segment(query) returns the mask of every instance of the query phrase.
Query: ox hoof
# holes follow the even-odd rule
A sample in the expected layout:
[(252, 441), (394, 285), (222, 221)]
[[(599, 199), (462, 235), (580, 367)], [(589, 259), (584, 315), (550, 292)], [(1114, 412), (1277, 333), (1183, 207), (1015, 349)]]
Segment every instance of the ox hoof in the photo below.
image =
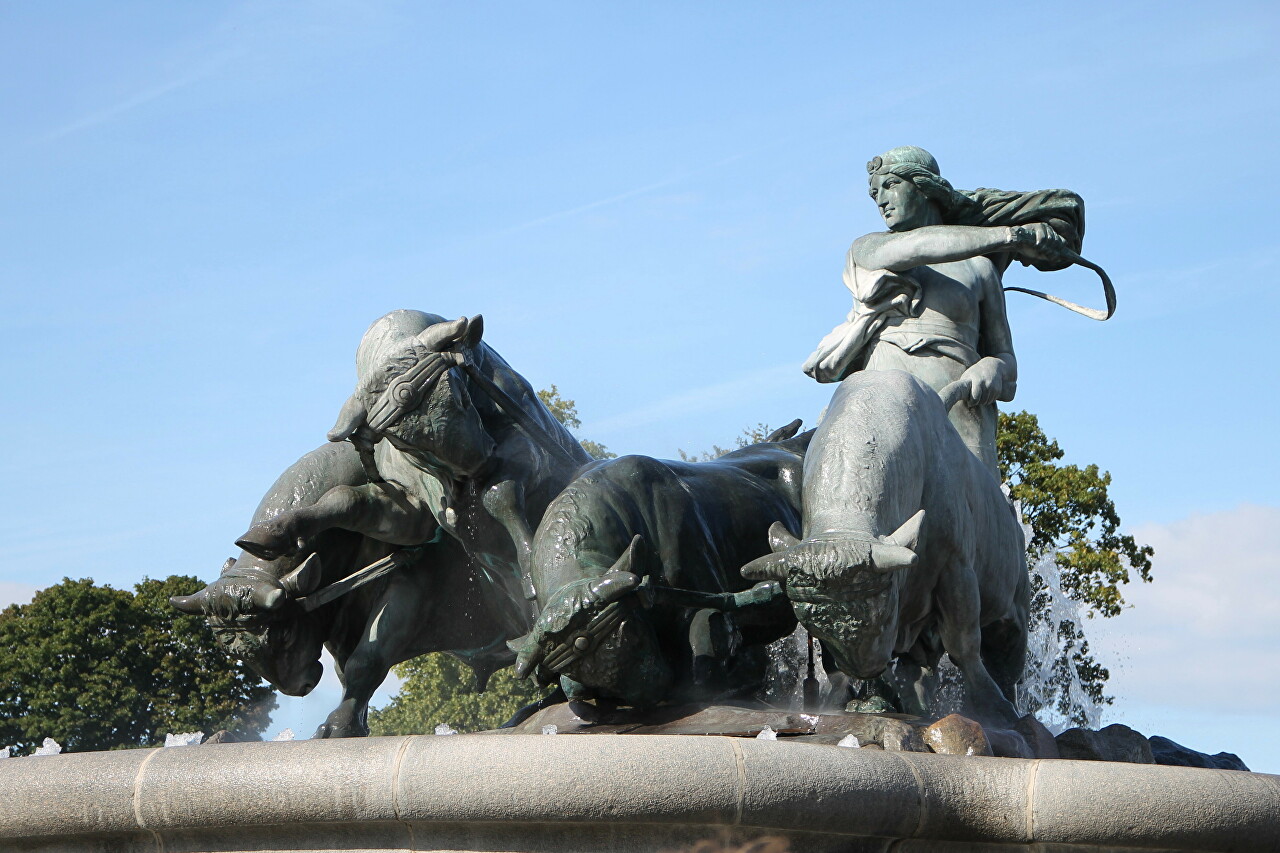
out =
[(296, 542), (290, 537), (267, 526), (255, 526), (248, 531), (240, 538), (236, 540), (235, 544), (250, 554), (263, 560), (270, 561), (294, 554), (298, 550)]
[(326, 723), (319, 726), (314, 734), (313, 739), (347, 738), (354, 737), (364, 737), (368, 735), (367, 728), (350, 725), (335, 725)]

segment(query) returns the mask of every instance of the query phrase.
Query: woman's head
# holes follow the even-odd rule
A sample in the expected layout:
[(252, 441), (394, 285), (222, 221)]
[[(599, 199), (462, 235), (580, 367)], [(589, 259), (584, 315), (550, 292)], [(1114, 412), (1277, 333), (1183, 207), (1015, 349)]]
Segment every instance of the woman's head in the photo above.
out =
[(960, 219), (961, 209), (973, 204), (970, 199), (956, 191), (939, 173), (937, 162), (929, 152), (916, 146), (900, 146), (872, 159), (867, 165), (870, 192), (890, 230), (899, 231), (908, 230), (930, 224), (953, 223)]

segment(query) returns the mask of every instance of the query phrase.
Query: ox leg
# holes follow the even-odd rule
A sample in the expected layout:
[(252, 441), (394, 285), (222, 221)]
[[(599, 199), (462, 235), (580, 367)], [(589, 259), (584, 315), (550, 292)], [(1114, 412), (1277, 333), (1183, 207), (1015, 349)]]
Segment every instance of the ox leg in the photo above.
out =
[(352, 651), (340, 665), (339, 674), (343, 684), (343, 698), (315, 733), (315, 738), (361, 737), (368, 734), (367, 714), (369, 702), (373, 694), (385, 680), (392, 666), (402, 658), (395, 653), (401, 648), (393, 645), (399, 637), (402, 641), (409, 624), (394, 602), (413, 600), (412, 596), (385, 595), (373, 609), (360, 640)]
[(897, 699), (900, 712), (917, 716), (927, 716), (932, 712), (937, 688), (937, 677), (934, 671), (906, 658), (898, 658), (881, 678), (891, 688)]
[(987, 721), (1005, 727), (1012, 727), (1019, 717), (1014, 706), (1005, 695), (984, 664), (982, 653), (983, 638), (980, 626), (980, 599), (975, 576), (968, 566), (958, 566), (948, 574), (955, 581), (940, 591), (938, 607), (941, 617), (940, 633), (943, 647), (964, 676), (966, 697), (979, 721)]
[(1021, 624), (1014, 618), (991, 623), (982, 629), (982, 659), (997, 685), (1008, 700), (1017, 703), (1016, 688), (1024, 672), (1027, 644), (1027, 631), (1025, 623)]
[(525, 497), (522, 483), (515, 480), (504, 480), (488, 488), (481, 500), (487, 512), (503, 526), (515, 545), (519, 566), (521, 570), (523, 591), (526, 599), (535, 600), (536, 592), (531, 573), (531, 562), (533, 542), (533, 534), (526, 517)]
[(726, 661), (732, 650), (733, 645), (732, 628), (725, 613), (710, 609), (702, 609), (695, 612), (689, 628), (689, 641), (692, 653), (692, 677), (695, 688), (702, 692), (716, 693), (724, 689), (726, 678)]
[(297, 552), (300, 542), (305, 542), (324, 530), (335, 528), (350, 530), (396, 545), (416, 545), (429, 541), (436, 533), (438, 526), (431, 508), (426, 502), (391, 483), (379, 483), (360, 486), (339, 485), (329, 490), (313, 505), (286, 511), (267, 521), (254, 525), (235, 543), (260, 559), (271, 560)]

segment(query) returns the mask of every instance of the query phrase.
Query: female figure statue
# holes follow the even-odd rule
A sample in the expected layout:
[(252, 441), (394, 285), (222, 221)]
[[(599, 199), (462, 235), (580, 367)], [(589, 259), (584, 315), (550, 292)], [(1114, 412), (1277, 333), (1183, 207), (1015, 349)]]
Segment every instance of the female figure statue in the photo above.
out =
[(951, 409), (950, 418), (963, 440), (999, 480), (995, 451), (996, 401), (1012, 401), (1016, 390), (1017, 365), (1005, 309), (1001, 275), (1013, 258), (1045, 270), (1065, 268), (1077, 258), (1084, 229), (1083, 200), (1065, 189), (1025, 193), (994, 190), (957, 191), (941, 176), (935, 159), (922, 148), (907, 146), (890, 150), (868, 163), (870, 194), (889, 230), (857, 238), (848, 253), (843, 280), (855, 299), (847, 319), (823, 339), (803, 369), (820, 382), (838, 382), (854, 371), (898, 369), (911, 373), (939, 392), (958, 379), (961, 403)]

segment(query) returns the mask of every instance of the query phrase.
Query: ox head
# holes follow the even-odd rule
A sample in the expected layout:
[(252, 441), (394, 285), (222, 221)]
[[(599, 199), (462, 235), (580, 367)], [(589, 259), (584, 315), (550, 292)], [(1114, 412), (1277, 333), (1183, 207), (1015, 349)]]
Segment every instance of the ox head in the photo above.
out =
[(306, 612), (294, 600), (315, 590), (320, 583), (321, 569), (318, 555), (313, 553), (292, 571), (277, 579), (265, 571), (237, 565), (235, 558), (228, 559), (220, 578), (191, 596), (173, 596), (169, 602), (180, 611), (204, 616), (218, 641), (227, 651), (287, 695), (306, 696), (319, 682), (323, 669), (319, 659), (325, 636), (323, 622), (314, 614)]
[(742, 569), (743, 576), (753, 580), (783, 580), (796, 617), (831, 650), (841, 671), (861, 679), (878, 676), (891, 659), (898, 626), (898, 592), (901, 573), (914, 567), (918, 559), (916, 551), (925, 511), (921, 510), (888, 536), (833, 532), (799, 541), (777, 522), (768, 531), (772, 553), (753, 561)]
[(575, 691), (584, 688), (591, 695), (619, 700), (634, 707), (645, 707), (662, 700), (674, 678), (659, 645), (657, 636), (633, 592), (641, 587), (647, 551), (643, 538), (637, 534), (612, 566), (594, 576), (572, 581), (548, 598), (531, 632), (507, 644), (517, 653), (516, 673), (523, 678), (537, 671), (543, 682), (561, 676), (574, 682)]
[(395, 311), (377, 320), (366, 333), (357, 352), (358, 387), (342, 408), (337, 422), (327, 437), (332, 441), (342, 441), (360, 433), (388, 439), (394, 446), (431, 468), (458, 479), (475, 474), (489, 459), (496, 449), (471, 398), (461, 366), (471, 360), (483, 334), (483, 317), (446, 321), (418, 311)]

